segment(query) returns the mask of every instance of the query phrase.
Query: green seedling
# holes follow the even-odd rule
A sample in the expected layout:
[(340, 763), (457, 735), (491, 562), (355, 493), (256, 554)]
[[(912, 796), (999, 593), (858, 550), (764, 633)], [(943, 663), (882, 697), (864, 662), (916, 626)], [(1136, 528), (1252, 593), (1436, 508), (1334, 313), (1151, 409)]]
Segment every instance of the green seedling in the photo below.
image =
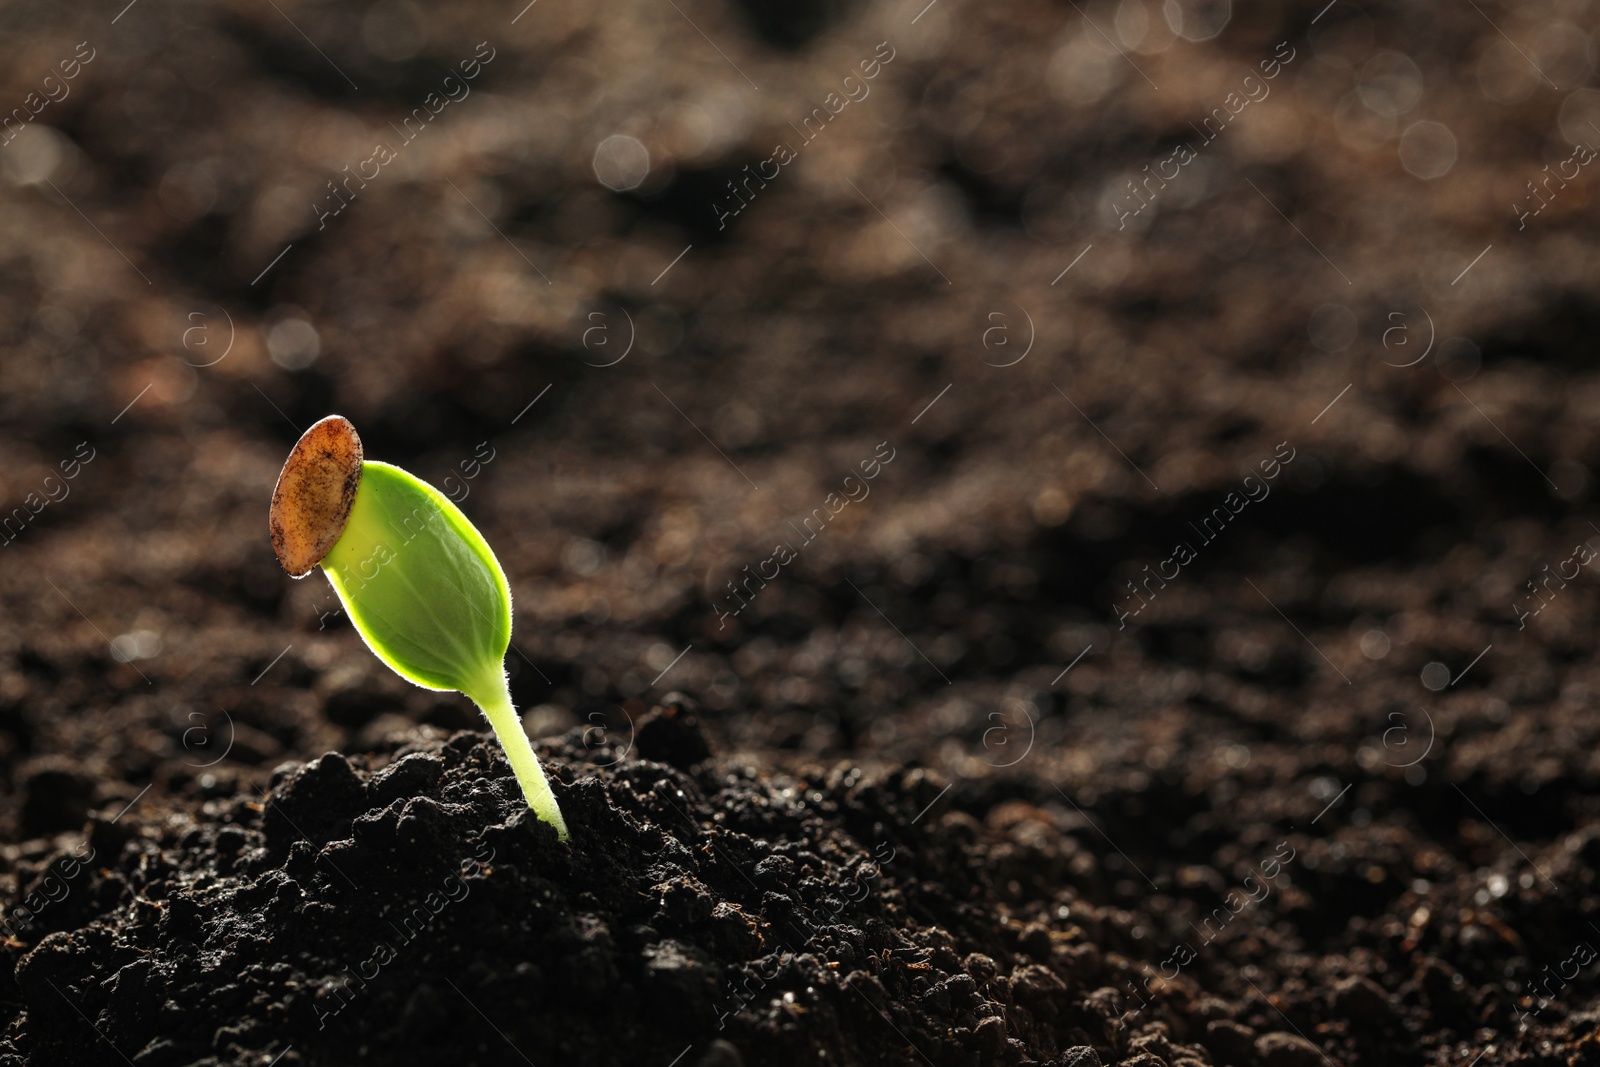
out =
[(461, 692), (480, 708), (499, 739), (531, 809), (566, 841), (570, 835), (553, 793), (512, 704), (504, 664), (511, 633), (510, 589), (503, 571), (482, 535), (448, 497), (394, 465), (365, 460), (362, 445), (350, 421), (331, 415), (312, 426), (297, 443), (280, 474), (271, 504), (270, 523), (274, 551), (288, 575), (301, 579), (320, 564), (361, 637), (374, 654), (403, 678), (429, 690)]

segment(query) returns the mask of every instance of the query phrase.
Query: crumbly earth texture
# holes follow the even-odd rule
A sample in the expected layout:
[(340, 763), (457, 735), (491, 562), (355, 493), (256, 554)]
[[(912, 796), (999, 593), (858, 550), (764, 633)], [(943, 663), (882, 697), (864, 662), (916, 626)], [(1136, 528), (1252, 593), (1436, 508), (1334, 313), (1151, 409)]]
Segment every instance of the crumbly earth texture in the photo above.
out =
[[(1404, 830), (1354, 832), (1346, 815), (1280, 786), (1214, 808), (1197, 804), (1178, 779), (1112, 783), (1095, 798), (1096, 818), (1037, 781), (954, 787), (927, 771), (833, 763), (780, 772), (712, 753), (689, 700), (677, 694), (642, 719), (626, 754), (573, 733), (545, 748), (574, 840), (567, 847), (528, 813), (497, 745), (472, 730), (350, 759), (336, 753), (279, 768), (263, 796), (215, 800), (144, 830), (96, 815), (75, 862), (40, 863), (28, 881), (67, 887), (39, 916), (31, 951), (11, 950), (6, 994), (20, 1013), (3, 1046), (9, 1062), (154, 1064), (292, 1062), (685, 1063), (1208, 1064), (1406, 1063), (1459, 1052), (1513, 1026), (1516, 994), (1500, 976), (1559, 949), (1565, 909), (1585, 910), (1600, 854), (1600, 834), (1572, 833), (1540, 866), (1572, 893), (1498, 879), (1507, 921), (1484, 909), (1467, 858), (1418, 847)], [(1260, 803), (1275, 808), (1280, 830), (1221, 846), (1219, 828)], [(1592, 1042), (1579, 1035), (1547, 1062), (1590, 1062)], [(1191, 901), (1236, 881), (1216, 910)], [(1364, 802), (1391, 801), (1392, 787), (1366, 783)], [(1226, 863), (1194, 865), (1211, 840)], [(1435, 790), (1429, 801), (1448, 814), (1450, 794)]]

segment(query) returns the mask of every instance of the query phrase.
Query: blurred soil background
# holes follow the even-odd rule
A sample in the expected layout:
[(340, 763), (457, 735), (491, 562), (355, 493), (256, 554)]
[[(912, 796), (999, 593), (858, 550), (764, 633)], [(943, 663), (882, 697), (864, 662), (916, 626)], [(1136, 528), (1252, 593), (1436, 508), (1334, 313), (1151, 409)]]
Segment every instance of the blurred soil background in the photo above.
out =
[[(1433, 6), (1365, 3), (636, 0), (445, 4), (91, 4), (0, 7), (0, 108), (26, 116), (0, 137), (0, 692), (0, 893), (10, 917), (0, 974), (0, 1063), (401, 1063), (425, 1049), (466, 1062), (795, 1063), (1235, 1065), (1597, 1063), (1600, 847), (1594, 473), (1600, 454), (1596, 216), (1598, 7), (1587, 0)], [(466, 700), (409, 687), (367, 654), (322, 577), (287, 580), (267, 543), (266, 508), (278, 467), (303, 428), (331, 411), (353, 419), (372, 458), (401, 464), (449, 492), (497, 550), (515, 593), (513, 691), (576, 819), (621, 852), (643, 840), (678, 866), (562, 858), (489, 779), (510, 780)], [(270, 816), (310, 774), (353, 781), (306, 845), (326, 850), (365, 812), (461, 781), (452, 848), (489, 820), (522, 862), (474, 878), (547, 879), (555, 900), (523, 933), (441, 927), (480, 967), (412, 953), (399, 987), (446, 977), (478, 1011), (350, 1011), (334, 1039), (315, 1026), (335, 973), (289, 933), (250, 949), (270, 998), (189, 1005), (155, 980), (229, 948), (229, 907), (195, 894), (287, 870), (322, 907), (353, 907), (329, 871), (300, 866)], [(782, 895), (836, 894), (875, 861), (855, 956), (780, 938)], [(690, 875), (703, 881), (676, 937), (651, 909)], [(550, 950), (516, 997), (491, 981), (534, 945)], [(326, 921), (287, 905), (270, 920), (290, 932)], [(432, 769), (378, 780), (402, 756)], [(580, 974), (585, 1003), (549, 997)]]

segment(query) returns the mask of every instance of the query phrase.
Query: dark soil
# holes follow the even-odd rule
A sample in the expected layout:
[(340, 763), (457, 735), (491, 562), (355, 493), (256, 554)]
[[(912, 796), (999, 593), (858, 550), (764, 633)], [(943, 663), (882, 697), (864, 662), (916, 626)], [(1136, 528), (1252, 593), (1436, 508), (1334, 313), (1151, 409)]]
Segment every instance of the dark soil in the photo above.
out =
[[(1595, 4), (1237, 4), (1215, 37), (1171, 38), (1165, 9), (1200, 26), (1226, 3), (573, 3), (190, 4), (143, 0), (123, 11), (0, 3), (0, 116), (89, 41), (90, 58), (0, 155), (0, 1065), (624, 1064), (639, 1067), (822, 1064), (1192, 1067), (1600, 1065), (1600, 597), (1588, 558), (1600, 544), (1596, 167), (1528, 194), (1600, 117)], [(305, 426), (333, 411), (354, 420), (370, 458), (401, 464), (450, 493), (495, 548), (516, 596), (511, 685), (573, 831), (570, 845), (530, 818), (501, 752), (464, 698), (409, 687), (366, 652), (321, 575), (291, 582), (273, 560), (265, 515), (277, 469)], [(330, 190), (473, 55), (480, 74), (334, 216)], [(1279, 73), (1170, 181), (1131, 200), (1127, 183), (1160, 165), (1274, 55)], [(624, 192), (596, 181), (595, 149), (614, 134), (645, 146), (649, 176)], [(796, 126), (878, 55), (872, 86), (809, 141)], [(728, 188), (792, 140), (797, 154), (731, 212)]]

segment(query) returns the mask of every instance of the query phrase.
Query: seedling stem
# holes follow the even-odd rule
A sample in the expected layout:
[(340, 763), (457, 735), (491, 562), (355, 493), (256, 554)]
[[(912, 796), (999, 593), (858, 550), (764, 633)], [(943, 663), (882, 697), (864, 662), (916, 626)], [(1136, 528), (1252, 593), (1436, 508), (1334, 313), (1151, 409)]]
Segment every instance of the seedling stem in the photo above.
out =
[(560, 840), (569, 840), (568, 829), (542, 767), (531, 745), (512, 702), (506, 677), (502, 672), (481, 691), (466, 693), (485, 715), (498, 738), (529, 804), (536, 816), (555, 827)]

